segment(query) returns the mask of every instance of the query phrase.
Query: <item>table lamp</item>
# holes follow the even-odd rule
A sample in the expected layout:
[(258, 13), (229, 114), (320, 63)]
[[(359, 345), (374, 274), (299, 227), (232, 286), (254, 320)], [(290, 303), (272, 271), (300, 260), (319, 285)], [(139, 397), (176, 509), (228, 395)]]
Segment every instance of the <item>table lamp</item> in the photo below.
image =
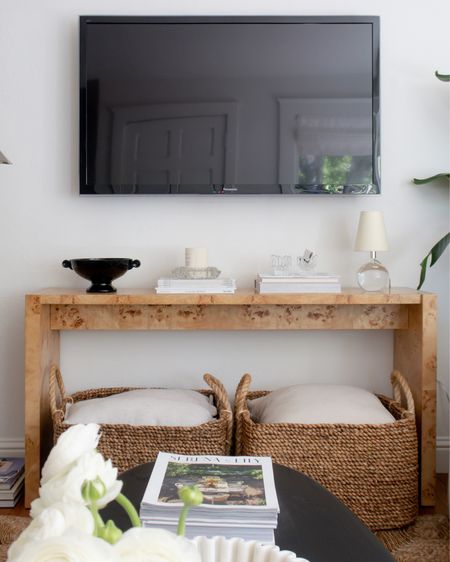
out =
[(382, 213), (379, 211), (361, 211), (359, 221), (355, 244), (355, 251), (365, 251), (370, 252), (370, 261), (362, 266), (357, 273), (357, 281), (359, 286), (366, 291), (379, 291), (388, 290), (390, 286), (389, 274), (387, 270), (377, 259), (376, 252), (381, 251), (388, 251), (388, 246), (386, 232)]
[(0, 164), (11, 164), (11, 163), (5, 155), (0, 151)]

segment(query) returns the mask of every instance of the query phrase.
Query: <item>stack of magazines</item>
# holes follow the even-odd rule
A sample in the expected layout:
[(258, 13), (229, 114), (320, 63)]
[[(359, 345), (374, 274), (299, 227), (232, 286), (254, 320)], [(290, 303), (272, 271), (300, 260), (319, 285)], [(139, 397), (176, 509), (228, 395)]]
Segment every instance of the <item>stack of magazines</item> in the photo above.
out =
[(160, 294), (187, 293), (204, 293), (208, 294), (223, 293), (235, 293), (236, 287), (236, 283), (234, 279), (228, 278), (200, 279), (161, 278), (157, 280), (156, 292)]
[(256, 292), (261, 293), (337, 293), (341, 292), (341, 284), (339, 276), (331, 274), (321, 273), (313, 273), (293, 274), (279, 275), (264, 273), (259, 273), (255, 283)]
[(178, 495), (178, 490), (185, 485), (196, 485), (203, 494), (203, 504), (190, 508), (187, 518), (186, 529), (186, 537), (204, 536), (208, 537), (221, 536), (228, 538), (237, 537), (246, 540), (254, 540), (264, 543), (274, 543), (274, 530), (277, 526), (279, 509), (274, 481), (271, 457), (191, 456), (159, 452), (140, 506), (140, 516), (144, 527), (162, 528), (173, 532), (177, 531), (178, 520), (182, 504)]
[(24, 485), (24, 458), (6, 457), (8, 458), (0, 458), (0, 507), (13, 507), (16, 505), (22, 494)]

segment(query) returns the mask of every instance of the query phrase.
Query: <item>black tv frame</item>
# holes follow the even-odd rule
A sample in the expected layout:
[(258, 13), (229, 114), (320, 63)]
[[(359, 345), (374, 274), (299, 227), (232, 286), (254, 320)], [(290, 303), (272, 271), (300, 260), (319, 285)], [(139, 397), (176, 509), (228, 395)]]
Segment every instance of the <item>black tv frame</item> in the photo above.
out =
[[(124, 23), (130, 24), (137, 23), (165, 24), (170, 23), (196, 24), (201, 23), (265, 23), (288, 23), (353, 24), (370, 24), (372, 28), (372, 163), (374, 192), (357, 195), (377, 195), (381, 193), (380, 136), (380, 16), (347, 16), (343, 15), (329, 16), (193, 16), (122, 16), (118, 15), (110, 16), (79, 16), (79, 189), (80, 195), (111, 196), (122, 196), (116, 193), (102, 194), (94, 191), (94, 186), (89, 185), (87, 178), (87, 86), (86, 63), (86, 28), (91, 23), (99, 24)], [(243, 195), (242, 194), (224, 191), (222, 186), (212, 186), (211, 194)], [(287, 195), (318, 195), (308, 192), (288, 193)], [(154, 196), (157, 194), (137, 194), (143, 196), (150, 195)], [(340, 193), (339, 195), (356, 195)], [(329, 193), (325, 195), (337, 195)], [(256, 193), (251, 196), (262, 194)], [(280, 194), (287, 194), (280, 191)]]

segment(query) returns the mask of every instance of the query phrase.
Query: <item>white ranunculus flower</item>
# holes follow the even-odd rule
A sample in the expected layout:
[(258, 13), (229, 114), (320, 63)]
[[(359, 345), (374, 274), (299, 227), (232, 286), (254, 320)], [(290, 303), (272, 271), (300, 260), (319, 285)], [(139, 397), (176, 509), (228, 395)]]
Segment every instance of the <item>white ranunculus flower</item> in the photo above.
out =
[(37, 541), (30, 541), (16, 554), (11, 547), (8, 554), (7, 562), (108, 562), (120, 562), (120, 559), (111, 545), (104, 540), (73, 530), (68, 530), (62, 536), (50, 537)]
[(9, 555), (16, 558), (29, 542), (42, 540), (63, 535), (69, 529), (74, 529), (92, 535), (94, 528), (94, 522), (93, 517), (88, 508), (79, 503), (63, 503), (59, 502), (44, 510), (39, 516), (32, 520), (29, 526), (23, 531), (15, 542), (10, 546)]
[(60, 435), (55, 445), (52, 449), (43, 467), (42, 472), (41, 485), (43, 485), (51, 479), (66, 473), (70, 470), (75, 462), (85, 453), (95, 450), (98, 444), (100, 425), (91, 423), (86, 425), (80, 424), (72, 426), (66, 431)]
[(114, 548), (119, 557), (122, 562), (201, 562), (199, 553), (195, 545), (184, 537), (178, 536), (170, 532), (160, 529), (138, 528), (132, 528), (125, 532), (121, 539), (115, 544)]
[(122, 487), (122, 482), (117, 480), (117, 469), (112, 466), (111, 460), (106, 461), (100, 453), (93, 451), (89, 451), (80, 456), (74, 466), (65, 474), (53, 478), (47, 481), (39, 490), (39, 497), (32, 502), (30, 514), (33, 518), (38, 516), (44, 509), (51, 506), (57, 502), (71, 503), (76, 502), (83, 504), (87, 504), (82, 495), (82, 486), (85, 481), (100, 479), (105, 487), (105, 495), (96, 502), (100, 509), (116, 498), (120, 492)]

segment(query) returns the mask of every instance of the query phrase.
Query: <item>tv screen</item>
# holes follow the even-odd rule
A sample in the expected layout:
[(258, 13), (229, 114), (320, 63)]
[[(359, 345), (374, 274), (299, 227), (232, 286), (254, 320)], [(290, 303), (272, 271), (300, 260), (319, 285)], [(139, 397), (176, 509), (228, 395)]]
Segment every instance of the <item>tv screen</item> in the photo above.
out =
[(375, 194), (380, 192), (379, 161), (379, 18), (374, 17), (99, 17), (81, 16), (80, 21), (80, 193), (97, 195), (208, 194)]

